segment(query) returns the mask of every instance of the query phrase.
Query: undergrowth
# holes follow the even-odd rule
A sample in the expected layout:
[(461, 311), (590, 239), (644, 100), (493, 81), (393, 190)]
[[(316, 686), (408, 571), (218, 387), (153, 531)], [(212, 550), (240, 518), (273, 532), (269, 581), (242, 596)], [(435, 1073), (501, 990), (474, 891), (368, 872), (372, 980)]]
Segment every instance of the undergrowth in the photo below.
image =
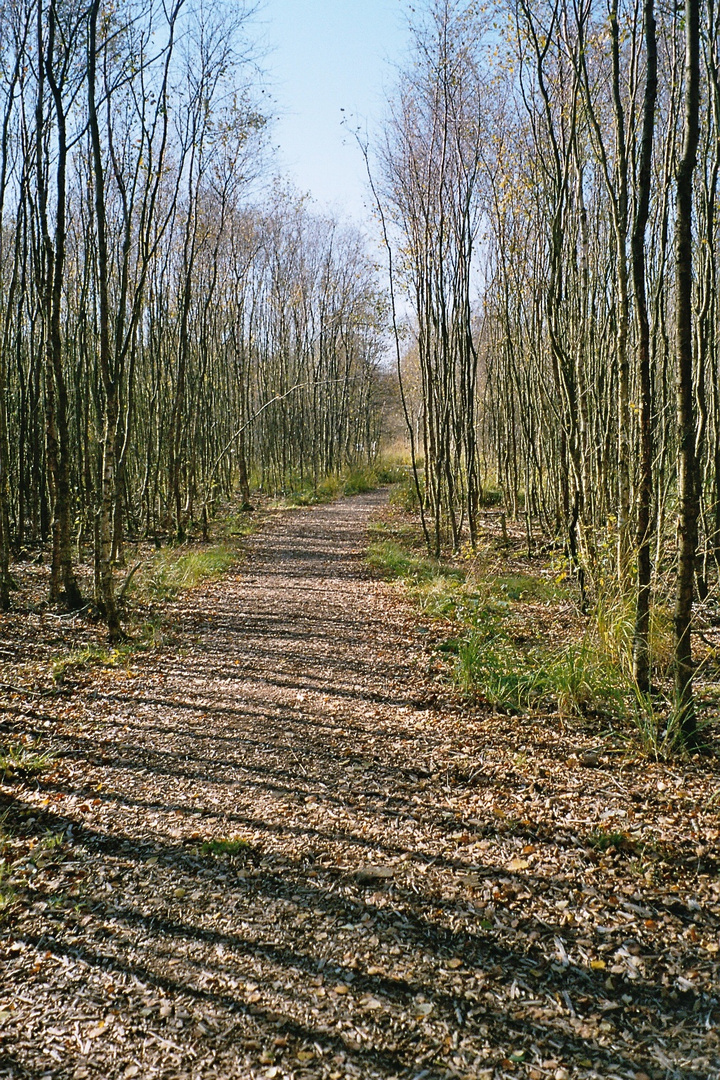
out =
[[(490, 542), (478, 553), (454, 561), (429, 559), (421, 546), (416, 527), (398, 518), (375, 525), (366, 558), (370, 567), (387, 579), (401, 581), (425, 615), (451, 621), (452, 633), (437, 649), (451, 662), (451, 677), (468, 701), (485, 702), (502, 712), (554, 711), (561, 715), (593, 716), (606, 725), (632, 731), (647, 753), (666, 758), (677, 752), (677, 738), (665, 699), (657, 695), (651, 699), (638, 694), (629, 666), (633, 603), (601, 593), (590, 619), (565, 617), (565, 626), (574, 622), (574, 630), (555, 630), (556, 613), (573, 605), (568, 574), (550, 561), (519, 569), (507, 554), (500, 555)], [(654, 615), (651, 638), (655, 662), (661, 665), (669, 655), (669, 625), (666, 613), (658, 609)]]
[(372, 465), (349, 468), (336, 475), (332, 475), (315, 482), (311, 478), (297, 479), (288, 483), (287, 488), (279, 500), (280, 505), (287, 507), (320, 505), (331, 502), (341, 496), (351, 496), (366, 493), (385, 485), (403, 485), (407, 482), (408, 470), (402, 463), (381, 460)]
[(140, 573), (133, 591), (136, 597), (159, 600), (173, 599), (180, 594), (196, 587), (204, 581), (220, 577), (238, 561), (237, 547), (224, 542), (189, 550), (170, 546), (160, 550)]
[(49, 752), (38, 752), (34, 746), (20, 743), (0, 745), (0, 777), (5, 782), (17, 778), (29, 778), (37, 775), (47, 770), (50, 766), (52, 759)]
[(163, 641), (162, 620), (156, 619), (133, 623), (133, 634), (116, 646), (104, 644), (89, 645), (55, 657), (52, 663), (52, 678), (59, 687), (69, 682), (82, 671), (94, 668), (112, 668), (125, 667), (133, 655), (148, 650)]
[(232, 838), (230, 839), (222, 839), (203, 842), (200, 849), (202, 855), (206, 855), (235, 857), (240, 856), (248, 856), (253, 853), (253, 848), (246, 840), (239, 838)]
[(492, 705), (508, 711), (552, 709), (564, 715), (594, 713), (620, 718), (627, 713), (626, 691), (617, 668), (607, 657), (598, 653), (596, 644), (586, 636), (579, 642), (556, 648), (541, 644), (529, 647), (519, 646), (502, 633), (488, 637), (484, 629), (473, 626), (459, 649), (455, 673), (456, 680), (468, 696), (480, 697)]

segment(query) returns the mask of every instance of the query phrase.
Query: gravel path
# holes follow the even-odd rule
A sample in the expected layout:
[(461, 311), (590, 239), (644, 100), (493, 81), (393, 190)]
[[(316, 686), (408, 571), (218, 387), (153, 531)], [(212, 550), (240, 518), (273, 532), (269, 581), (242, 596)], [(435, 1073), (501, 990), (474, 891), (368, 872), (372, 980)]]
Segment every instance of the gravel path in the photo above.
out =
[[(59, 765), (52, 775), (18, 795), (27, 830), (37, 835), (32, 884), (1, 946), (0, 1076), (10, 1078), (368, 1078), (614, 1077), (706, 1079), (717, 1076), (717, 1041), (712, 1041), (712, 984), (689, 980), (668, 998), (646, 938), (673, 918), (673, 942), (698, 921), (682, 894), (659, 910), (624, 871), (599, 890), (588, 850), (511, 808), (547, 796), (556, 744), (536, 746), (533, 776), (513, 766), (507, 731), (486, 730), (449, 709), (430, 708), (425, 631), (392, 586), (370, 580), (362, 563), (367, 527), (386, 499), (375, 493), (325, 507), (277, 514), (251, 542), (249, 556), (239, 571), (183, 600), (181, 647), (132, 659), (129, 669), (99, 673), (63, 716), (54, 708)], [(587, 782), (564, 786), (577, 817)]]

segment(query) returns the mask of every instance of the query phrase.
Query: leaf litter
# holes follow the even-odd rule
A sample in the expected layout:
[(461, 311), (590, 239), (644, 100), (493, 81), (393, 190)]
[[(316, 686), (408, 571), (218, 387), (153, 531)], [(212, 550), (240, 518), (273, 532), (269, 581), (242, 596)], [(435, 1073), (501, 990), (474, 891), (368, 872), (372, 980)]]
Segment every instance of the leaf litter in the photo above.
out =
[(720, 1075), (718, 1024), (720, 897), (717, 763), (697, 758), (668, 767), (643, 760), (607, 760), (577, 744), (583, 735), (552, 716), (511, 717), (464, 709), (443, 682), (422, 621), (391, 585), (369, 579), (362, 562), (367, 525), (384, 510), (381, 492), (314, 509), (279, 513), (251, 542), (244, 566), (174, 602), (174, 641), (135, 659), (129, 671), (97, 669), (67, 698), (28, 699), (6, 689), (1, 721), (52, 753), (52, 767), (35, 775), (2, 778), (4, 932), (0, 952), (0, 1076), (8, 1078), (371, 1078), (609, 1078), (710, 1080)]

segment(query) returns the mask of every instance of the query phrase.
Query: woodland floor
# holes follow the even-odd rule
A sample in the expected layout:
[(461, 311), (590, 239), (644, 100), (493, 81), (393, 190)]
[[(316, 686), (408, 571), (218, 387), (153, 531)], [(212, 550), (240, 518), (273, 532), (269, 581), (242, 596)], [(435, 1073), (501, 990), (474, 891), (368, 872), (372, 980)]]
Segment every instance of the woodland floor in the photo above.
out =
[[(720, 1077), (718, 762), (699, 758), (667, 766), (628, 756), (583, 767), (577, 753), (593, 744), (590, 731), (549, 717), (516, 718), (464, 710), (440, 680), (432, 632), (393, 585), (371, 579), (363, 563), (367, 525), (383, 511), (385, 494), (373, 493), (326, 506), (268, 515), (237, 570), (182, 597), (172, 617), (180, 628), (172, 644), (129, 657), (125, 667), (87, 671), (64, 695), (28, 698), (5, 687), (0, 711), (3, 737), (36, 734), (53, 753), (54, 767), (32, 779), (8, 778), (0, 788), (16, 895), (5, 915), (0, 953), (0, 1078), (417, 1078), (581, 1077), (700, 1080)], [(11, 657), (17, 617), (0, 624), (4, 657)], [(49, 615), (21, 624), (41, 638)], [(72, 637), (72, 619), (56, 634)]]

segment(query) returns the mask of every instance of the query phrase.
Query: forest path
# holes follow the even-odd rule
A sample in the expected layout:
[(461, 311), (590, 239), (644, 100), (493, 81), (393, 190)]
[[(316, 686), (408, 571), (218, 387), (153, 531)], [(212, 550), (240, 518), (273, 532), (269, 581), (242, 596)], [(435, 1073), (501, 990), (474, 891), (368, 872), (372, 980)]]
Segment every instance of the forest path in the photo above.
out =
[[(385, 504), (383, 492), (277, 515), (250, 541), (248, 558), (236, 572), (189, 595), (179, 608), (181, 647), (134, 658), (128, 671), (101, 672), (74, 700), (72, 717), (55, 716), (61, 753), (58, 769), (22, 797), (44, 831), (63, 840), (40, 859), (32, 890), (3, 947), (5, 1005), (0, 1001), (0, 1076), (18, 1078), (333, 1078), (648, 1076), (709, 1078), (705, 1031), (691, 1001), (662, 1005), (656, 972), (642, 967), (639, 930), (628, 945), (628, 922), (595, 927), (593, 918), (611, 924), (621, 900), (648, 919), (635, 883), (610, 910), (599, 890), (582, 891), (589, 862), (582, 842), (512, 814), (512, 804), (534, 799), (550, 774), (556, 747), (536, 741), (540, 780), (525, 779), (511, 763), (517, 746), (473, 717), (425, 706), (426, 630), (390, 585), (370, 579), (362, 562), (369, 524)], [(666, 1008), (676, 1025), (676, 1043), (654, 1039)], [(588, 915), (582, 925), (567, 916), (568, 905)], [(627, 976), (607, 980), (612, 963)]]

